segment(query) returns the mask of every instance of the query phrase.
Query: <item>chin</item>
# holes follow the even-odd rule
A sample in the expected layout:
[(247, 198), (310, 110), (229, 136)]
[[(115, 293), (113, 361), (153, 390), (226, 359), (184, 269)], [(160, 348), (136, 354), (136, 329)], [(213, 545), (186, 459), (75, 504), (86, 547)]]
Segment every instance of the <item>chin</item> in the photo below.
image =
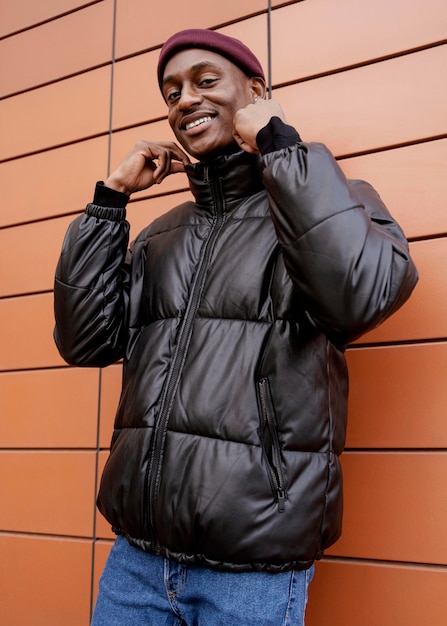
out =
[(227, 144), (217, 146), (213, 145), (202, 149), (193, 149), (192, 147), (184, 145), (184, 149), (193, 157), (201, 161), (207, 161), (211, 160), (220, 156), (231, 154), (236, 152), (240, 150), (240, 146), (234, 141)]

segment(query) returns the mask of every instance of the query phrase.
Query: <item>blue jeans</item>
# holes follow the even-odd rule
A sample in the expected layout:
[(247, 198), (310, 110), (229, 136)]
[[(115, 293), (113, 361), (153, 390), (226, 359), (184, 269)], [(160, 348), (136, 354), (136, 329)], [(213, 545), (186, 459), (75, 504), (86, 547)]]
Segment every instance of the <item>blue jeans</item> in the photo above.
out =
[(184, 566), (161, 557), (149, 554), (129, 545), (125, 538), (118, 536), (110, 553), (100, 580), (98, 596), (91, 624), (97, 626), (303, 626), (309, 584), (313, 574), (313, 569), (273, 574), (262, 572), (237, 573), (217, 571), (194, 566)]

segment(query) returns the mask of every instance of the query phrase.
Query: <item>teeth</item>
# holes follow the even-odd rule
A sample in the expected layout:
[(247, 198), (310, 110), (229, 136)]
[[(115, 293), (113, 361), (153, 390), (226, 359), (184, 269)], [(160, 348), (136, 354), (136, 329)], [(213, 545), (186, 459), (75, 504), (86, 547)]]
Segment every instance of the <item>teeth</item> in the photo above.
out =
[(193, 122), (186, 124), (185, 129), (188, 130), (197, 126), (203, 123), (211, 121), (211, 117), (210, 116), (206, 116), (206, 117), (201, 118)]

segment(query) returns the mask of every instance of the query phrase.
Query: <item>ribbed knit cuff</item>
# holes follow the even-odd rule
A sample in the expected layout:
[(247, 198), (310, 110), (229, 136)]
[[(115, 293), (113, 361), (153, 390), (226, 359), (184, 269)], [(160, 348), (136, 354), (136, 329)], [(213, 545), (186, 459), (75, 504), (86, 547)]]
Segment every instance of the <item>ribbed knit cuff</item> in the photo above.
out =
[(102, 219), (111, 221), (116, 222), (121, 222), (125, 220), (126, 214), (126, 209), (122, 208), (104, 207), (93, 203), (89, 203), (86, 207), (85, 211), (87, 215), (94, 217), (98, 219)]
[(126, 194), (112, 189), (104, 185), (104, 181), (98, 181), (96, 184), (93, 202), (93, 204), (110, 208), (125, 208), (129, 200), (129, 196)]
[(262, 155), (294, 145), (302, 140), (301, 139), (297, 131), (291, 126), (284, 123), (278, 116), (273, 116), (267, 125), (259, 131), (256, 137), (256, 141), (259, 149)]
[(103, 181), (98, 181), (96, 184), (93, 202), (88, 204), (86, 208), (86, 213), (91, 216), (102, 219), (118, 222), (125, 220), (126, 216), (126, 207), (129, 197), (125, 194), (114, 190), (105, 186)]

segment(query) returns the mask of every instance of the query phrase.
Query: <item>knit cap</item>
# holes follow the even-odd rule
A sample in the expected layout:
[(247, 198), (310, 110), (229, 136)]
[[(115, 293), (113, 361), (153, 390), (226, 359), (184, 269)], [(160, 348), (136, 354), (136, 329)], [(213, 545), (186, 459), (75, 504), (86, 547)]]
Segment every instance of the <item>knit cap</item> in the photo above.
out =
[(247, 46), (237, 39), (222, 34), (216, 31), (201, 29), (188, 29), (179, 32), (171, 36), (164, 44), (161, 50), (159, 58), (157, 72), (158, 81), (161, 91), (164, 71), (169, 60), (177, 53), (182, 50), (194, 48), (206, 49), (219, 54), (225, 57), (237, 66), (249, 77), (260, 77), (265, 79), (264, 73), (260, 62)]

